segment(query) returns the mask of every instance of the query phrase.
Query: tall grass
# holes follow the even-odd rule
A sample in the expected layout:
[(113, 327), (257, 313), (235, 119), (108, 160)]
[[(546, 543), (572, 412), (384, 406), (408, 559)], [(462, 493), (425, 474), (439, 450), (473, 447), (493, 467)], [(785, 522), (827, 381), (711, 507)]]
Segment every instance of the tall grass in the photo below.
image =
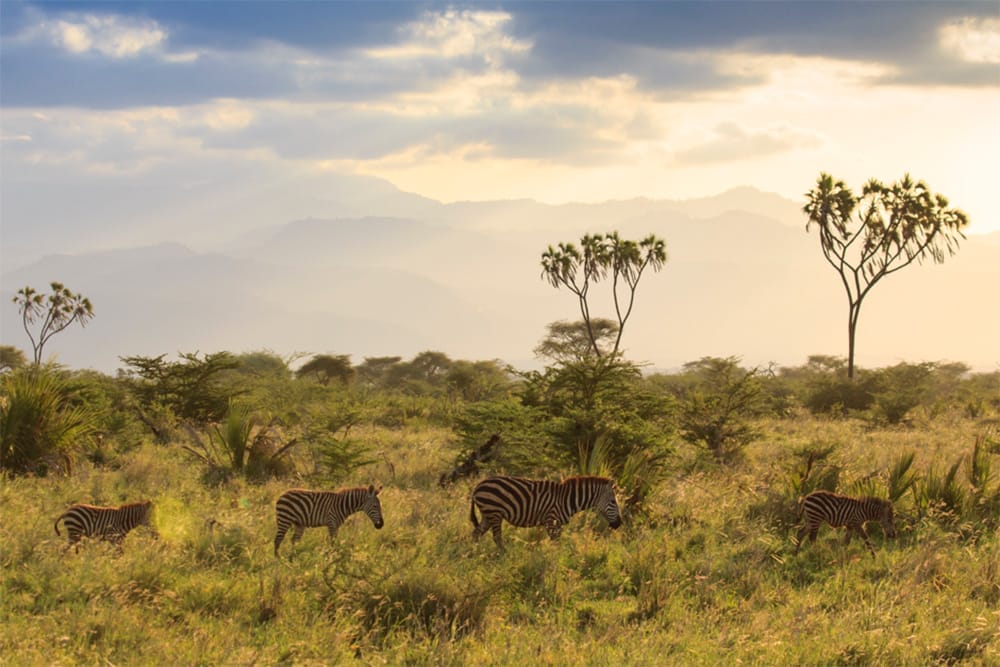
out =
[[(649, 497), (650, 521), (613, 532), (587, 512), (573, 518), (558, 541), (550, 541), (543, 530), (504, 527), (508, 552), (498, 555), (490, 540), (472, 542), (467, 510), (473, 479), (442, 489), (436, 480), (452, 459), (442, 446), (448, 431), (428, 425), (364, 430), (356, 434), (394, 463), (391, 478), (383, 461), (354, 471), (346, 484), (381, 479), (385, 529), (376, 532), (362, 515), (349, 518), (330, 547), (322, 530), (307, 531), (290, 561), (273, 558), (274, 500), (291, 480), (230, 478), (209, 486), (179, 449), (146, 444), (122, 455), (120, 469), (106, 469), (82, 461), (72, 476), (0, 478), (0, 653), (3, 664), (281, 664), (585, 665), (850, 664), (876, 665), (997, 664), (1000, 660), (1000, 534), (963, 503), (954, 522), (930, 511), (915, 519), (894, 542), (873, 529), (874, 560), (856, 540), (844, 548), (842, 536), (825, 530), (813, 548), (794, 555), (795, 505), (786, 475), (803, 470), (803, 451), (820, 443), (839, 443), (826, 454), (823, 465), (839, 470), (838, 483), (872, 477), (902, 504), (949, 478), (969, 497), (971, 484), (961, 465), (950, 475), (954, 460), (967, 462), (974, 423), (932, 424), (924, 431), (871, 430), (862, 422), (801, 418), (756, 423), (769, 436), (748, 446), (742, 465), (689, 468), (682, 448)], [(158, 541), (141, 529), (128, 534), (121, 553), (103, 542), (86, 540), (79, 554), (65, 553), (50, 524), (68, 502), (119, 501), (147, 494), (154, 499)], [(977, 539), (969, 540), (963, 524), (978, 523)]]

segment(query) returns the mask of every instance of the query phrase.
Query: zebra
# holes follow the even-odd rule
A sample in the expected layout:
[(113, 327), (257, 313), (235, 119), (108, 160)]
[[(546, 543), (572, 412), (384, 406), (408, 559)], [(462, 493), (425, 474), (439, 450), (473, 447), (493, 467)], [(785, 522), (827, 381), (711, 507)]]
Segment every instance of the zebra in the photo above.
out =
[[(503, 552), (501, 525), (503, 520), (517, 527), (544, 526), (551, 539), (557, 539), (563, 527), (575, 513), (585, 509), (594, 509), (615, 529), (621, 525), (621, 516), (615, 493), (613, 481), (604, 477), (588, 476), (570, 477), (560, 481), (537, 480), (508, 476), (498, 476), (481, 480), (473, 491), (470, 510), (470, 519), (474, 526), (473, 537), (476, 541), (490, 529), (497, 547)], [(476, 513), (477, 506), (482, 514), (482, 524), (477, 520)]]
[[(108, 507), (85, 504), (74, 504), (55, 520), (54, 527), (57, 535), (61, 535), (58, 522), (63, 521), (67, 531), (69, 543), (66, 548), (76, 545), (76, 551), (79, 552), (79, 542), (82, 536), (95, 537), (106, 539), (119, 546), (128, 532), (141, 525), (151, 526), (152, 500), (126, 504), (116, 507)], [(154, 537), (157, 532), (153, 529)]]
[(895, 538), (896, 534), (892, 503), (888, 500), (873, 497), (855, 498), (821, 490), (812, 492), (800, 499), (800, 516), (804, 514), (805, 520), (797, 535), (796, 553), (798, 553), (803, 538), (808, 531), (810, 542), (814, 542), (820, 525), (825, 522), (834, 527), (846, 526), (847, 530), (844, 544), (848, 545), (855, 530), (861, 535), (873, 558), (876, 554), (864, 525), (870, 521), (877, 521), (881, 524), (886, 535)]
[(371, 485), (333, 491), (317, 491), (301, 489), (291, 489), (284, 492), (276, 501), (277, 534), (274, 540), (274, 551), (276, 556), (287, 531), (294, 526), (292, 541), (293, 545), (300, 540), (306, 527), (316, 527), (327, 526), (329, 533), (328, 538), (331, 543), (338, 529), (347, 517), (355, 512), (362, 511), (368, 515), (376, 529), (381, 529), (384, 525), (381, 506), (378, 496), (382, 489)]

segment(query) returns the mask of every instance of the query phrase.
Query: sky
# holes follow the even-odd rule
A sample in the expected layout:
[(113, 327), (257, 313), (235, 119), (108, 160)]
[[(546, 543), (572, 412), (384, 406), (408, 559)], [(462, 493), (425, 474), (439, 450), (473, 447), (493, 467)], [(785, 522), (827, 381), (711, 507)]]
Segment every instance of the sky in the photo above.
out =
[[(1000, 137), (1000, 4), (991, 2), (392, 2), (0, 2), (0, 194), (15, 183), (40, 183), (45, 199), (91, 188), (171, 188), (180, 193), (226, 174), (248, 190), (268, 187), (282, 178), (321, 179), (326, 173), (377, 176), (408, 192), (444, 202), (528, 198), (548, 203), (589, 202), (637, 197), (686, 199), (747, 185), (798, 200), (827, 171), (857, 190), (871, 177), (890, 182), (909, 172), (970, 214), (970, 234), (1000, 230), (1000, 203), (995, 195)], [(7, 237), (32, 224), (30, 206), (5, 209), (0, 234)], [(141, 217), (131, 239), (141, 238)]]

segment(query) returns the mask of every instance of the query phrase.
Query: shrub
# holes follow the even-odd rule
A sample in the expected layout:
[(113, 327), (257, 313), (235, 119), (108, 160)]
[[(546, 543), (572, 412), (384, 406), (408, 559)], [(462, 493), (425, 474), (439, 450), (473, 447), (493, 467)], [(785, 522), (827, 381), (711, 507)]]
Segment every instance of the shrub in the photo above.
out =
[(929, 395), (935, 365), (931, 363), (912, 364), (902, 363), (875, 372), (872, 376), (875, 387), (872, 404), (870, 408), (870, 419), (877, 424), (886, 423), (892, 425), (897, 425), (903, 422), (911, 410), (922, 404)]
[(706, 357), (698, 361), (686, 364), (684, 368), (695, 376), (693, 385), (682, 393), (680, 427), (681, 436), (689, 443), (706, 447), (718, 463), (730, 462), (739, 456), (745, 446), (759, 437), (759, 431), (749, 421), (766, 411), (766, 399), (757, 368), (746, 370), (738, 367), (738, 359), (732, 357), (723, 359)]
[(208, 466), (207, 474), (211, 478), (223, 478), (231, 473), (258, 479), (285, 474), (291, 471), (291, 467), (285, 458), (292, 447), (298, 442), (295, 438), (281, 446), (272, 431), (273, 424), (263, 425), (248, 407), (231, 402), (224, 421), (209, 428), (207, 441), (203, 441), (192, 427), (188, 431), (194, 447), (186, 445), (182, 448), (196, 457)]
[(863, 371), (856, 380), (830, 375), (818, 375), (810, 379), (807, 386), (804, 404), (812, 413), (818, 415), (841, 416), (853, 411), (863, 411), (869, 409), (874, 401), (872, 379)]
[(34, 366), (16, 370), (3, 376), (0, 397), (0, 468), (15, 473), (33, 472), (43, 475), (53, 464), (62, 464), (67, 471), (71, 468), (73, 457), (83, 440), (92, 435), (96, 429), (96, 415), (86, 404), (72, 404), (68, 396), (68, 384), (64, 374), (52, 367)]

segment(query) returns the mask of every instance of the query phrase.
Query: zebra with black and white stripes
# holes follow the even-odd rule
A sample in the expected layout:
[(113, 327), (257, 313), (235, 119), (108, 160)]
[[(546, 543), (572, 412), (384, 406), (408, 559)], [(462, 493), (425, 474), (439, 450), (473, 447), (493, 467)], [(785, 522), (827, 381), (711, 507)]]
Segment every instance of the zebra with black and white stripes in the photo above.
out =
[[(474, 526), (473, 537), (476, 541), (488, 530), (492, 531), (494, 541), (502, 552), (501, 524), (503, 520), (517, 527), (544, 526), (551, 539), (558, 539), (563, 527), (575, 513), (592, 508), (614, 528), (621, 526), (621, 516), (615, 493), (613, 481), (604, 477), (588, 476), (570, 477), (561, 481), (537, 480), (516, 477), (498, 476), (485, 479), (478, 483), (473, 492), (470, 510), (470, 519)], [(482, 513), (482, 522), (477, 521), (476, 507)]]
[(83, 536), (100, 538), (108, 540), (119, 546), (128, 532), (141, 525), (151, 526), (152, 500), (148, 500), (114, 507), (97, 506), (86, 504), (74, 504), (55, 520), (54, 528), (57, 535), (61, 535), (58, 522), (63, 521), (69, 540), (67, 547), (76, 545), (76, 551), (80, 550), (78, 543)]
[(278, 555), (280, 546), (288, 530), (293, 527), (292, 541), (293, 545), (300, 540), (306, 527), (328, 527), (328, 538), (331, 543), (338, 529), (347, 517), (357, 512), (364, 512), (371, 520), (376, 530), (383, 527), (383, 519), (381, 506), (378, 496), (382, 487), (376, 489), (374, 485), (370, 485), (334, 491), (318, 491), (302, 489), (292, 489), (284, 492), (276, 501), (277, 534), (274, 540), (274, 553)]
[(866, 522), (877, 521), (881, 524), (886, 535), (894, 538), (896, 534), (892, 503), (888, 500), (873, 497), (855, 498), (826, 491), (818, 490), (810, 493), (801, 499), (800, 516), (804, 516), (804, 522), (797, 535), (796, 554), (800, 547), (804, 536), (808, 533), (810, 542), (815, 541), (819, 527), (824, 522), (835, 528), (846, 526), (845, 546), (849, 543), (854, 532), (859, 532), (874, 559), (875, 552), (865, 527)]

